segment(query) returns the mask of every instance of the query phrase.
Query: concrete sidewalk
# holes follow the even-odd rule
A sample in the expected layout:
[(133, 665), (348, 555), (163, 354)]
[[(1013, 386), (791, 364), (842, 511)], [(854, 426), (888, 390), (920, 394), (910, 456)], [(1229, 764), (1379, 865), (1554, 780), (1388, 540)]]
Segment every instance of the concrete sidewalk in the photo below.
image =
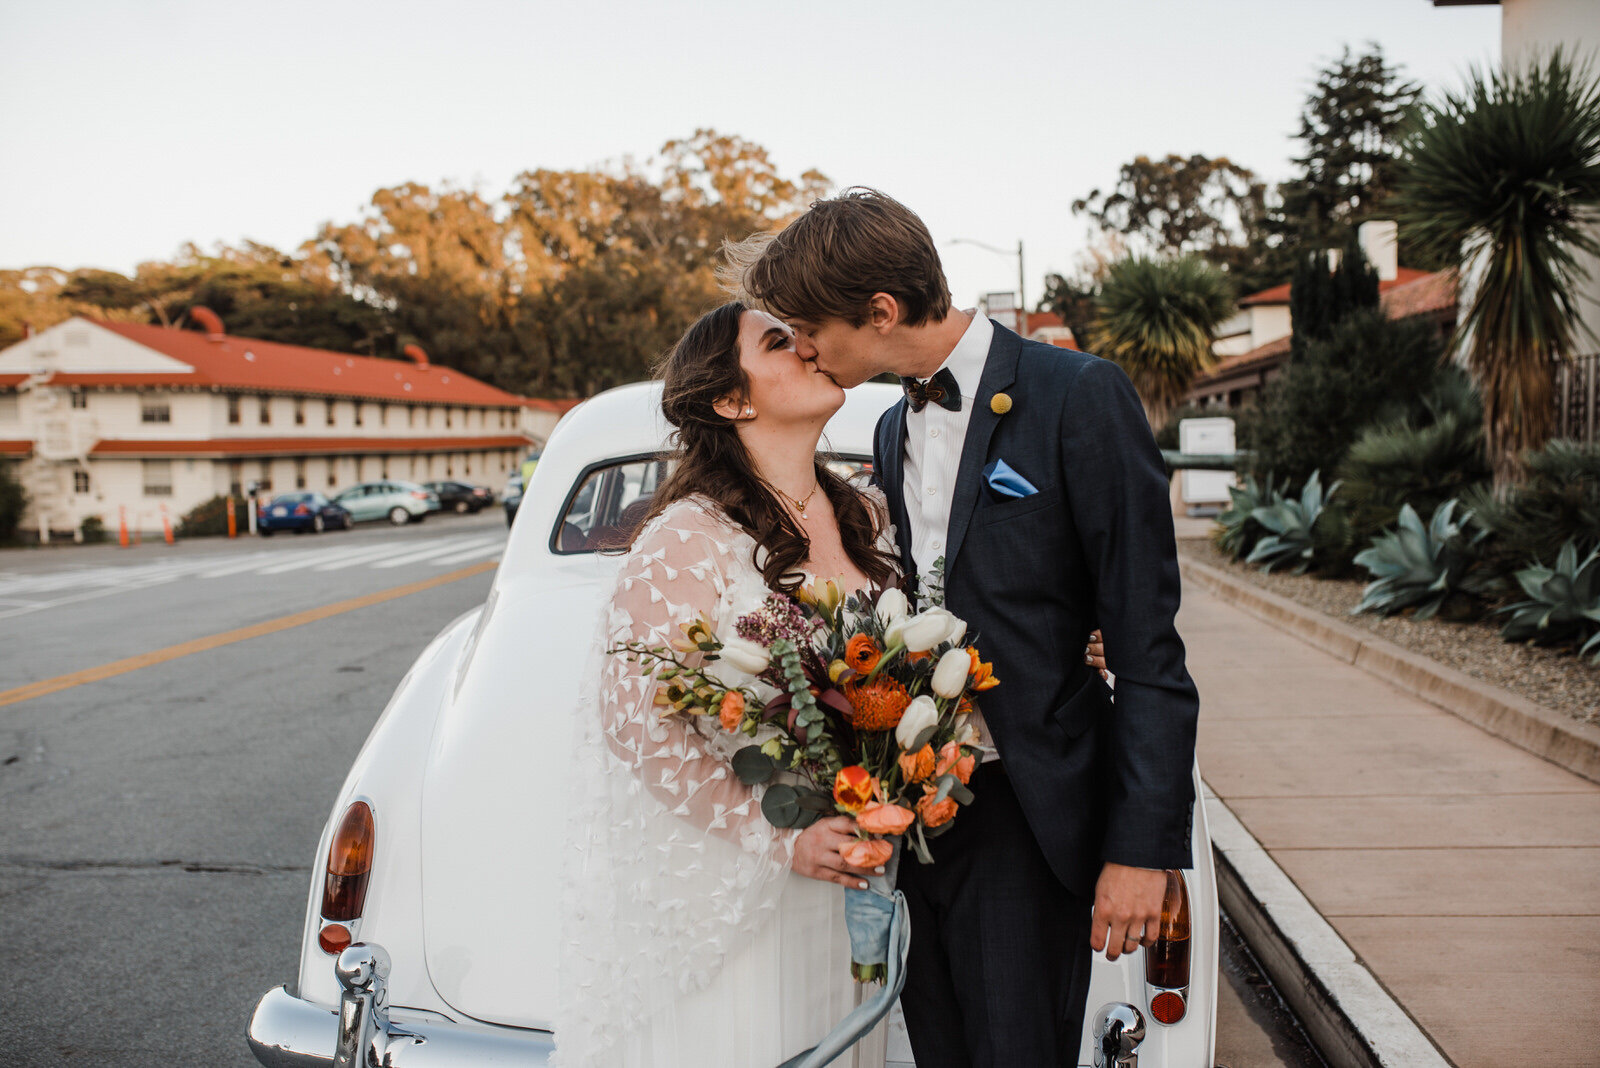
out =
[(1600, 1065), (1600, 1018), (1592, 994), (1600, 972), (1600, 787), (1518, 749), (1187, 584), (1179, 623), (1202, 699), (1198, 760), (1205, 780), (1385, 987), (1451, 1061), (1463, 1068), (1496, 1068), (1514, 1064)]

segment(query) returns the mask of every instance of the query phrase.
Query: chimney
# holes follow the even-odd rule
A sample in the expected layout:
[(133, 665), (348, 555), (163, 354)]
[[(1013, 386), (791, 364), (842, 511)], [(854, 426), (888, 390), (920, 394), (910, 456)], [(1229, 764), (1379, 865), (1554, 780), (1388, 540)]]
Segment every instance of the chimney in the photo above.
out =
[(1364, 254), (1378, 274), (1381, 283), (1396, 280), (1398, 267), (1397, 222), (1390, 220), (1374, 220), (1362, 224), (1358, 230), (1358, 238)]
[(189, 309), (189, 315), (205, 330), (210, 341), (219, 342), (223, 340), (225, 334), (223, 322), (217, 314), (205, 306), (195, 305)]
[(412, 360), (420, 371), (428, 371), (432, 367), (424, 350), (414, 342), (403, 346), (402, 354)]

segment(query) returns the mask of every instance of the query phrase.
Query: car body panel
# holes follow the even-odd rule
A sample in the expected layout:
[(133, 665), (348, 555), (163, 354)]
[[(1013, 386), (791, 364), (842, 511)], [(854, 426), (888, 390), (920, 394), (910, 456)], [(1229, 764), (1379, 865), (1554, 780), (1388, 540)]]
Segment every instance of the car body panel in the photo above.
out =
[[(356, 522), (385, 519), (395, 507), (403, 508), (412, 519), (425, 517), (429, 512), (440, 510), (440, 504), (437, 495), (418, 484), (398, 479), (381, 479), (349, 486), (334, 497), (334, 502), (349, 511)], [(422, 492), (423, 498), (413, 495)]]
[[(315, 519), (319, 513), (324, 521), (324, 529), (342, 529), (351, 517), (349, 512), (340, 505), (316, 492), (302, 491), (279, 495), (257, 507), (257, 529), (274, 531), (283, 530), (315, 530)], [(296, 514), (296, 506), (303, 503), (308, 507), (305, 514)]]

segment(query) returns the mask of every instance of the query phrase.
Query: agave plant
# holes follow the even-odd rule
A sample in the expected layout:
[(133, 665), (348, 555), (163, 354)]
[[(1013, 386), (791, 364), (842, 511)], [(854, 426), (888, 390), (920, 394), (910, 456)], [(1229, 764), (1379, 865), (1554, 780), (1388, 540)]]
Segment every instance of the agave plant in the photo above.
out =
[(1248, 552), (1259, 533), (1259, 526), (1252, 517), (1256, 509), (1282, 500), (1282, 492), (1272, 486), (1270, 476), (1264, 486), (1252, 475), (1247, 475), (1242, 486), (1229, 487), (1231, 502), (1228, 508), (1217, 516), (1218, 527), (1214, 540), (1217, 547), (1235, 561)]
[(1457, 593), (1482, 593), (1486, 587), (1470, 573), (1475, 560), (1471, 549), (1488, 534), (1480, 529), (1470, 534), (1468, 528), (1471, 512), (1455, 517), (1458, 502), (1452, 499), (1439, 505), (1426, 526), (1409, 503), (1402, 506), (1396, 530), (1374, 537), (1371, 547), (1356, 555), (1354, 563), (1365, 568), (1373, 578), (1352, 614), (1375, 611), (1388, 616), (1412, 606), (1419, 621), (1431, 618)]
[(1277, 566), (1296, 561), (1295, 574), (1302, 574), (1310, 567), (1315, 550), (1314, 529), (1328, 502), (1340, 487), (1337, 481), (1324, 492), (1320, 482), (1320, 471), (1314, 471), (1303, 488), (1299, 499), (1284, 497), (1253, 510), (1251, 518), (1269, 531), (1269, 535), (1259, 541), (1246, 559), (1249, 563), (1262, 563), (1266, 572)]
[[(1502, 636), (1511, 641), (1534, 641), (1544, 644), (1580, 639), (1593, 628), (1600, 628), (1600, 548), (1593, 549), (1580, 564), (1576, 542), (1570, 540), (1561, 547), (1554, 569), (1536, 563), (1517, 572), (1515, 578), (1530, 599), (1500, 610), (1511, 614), (1502, 630)], [(1580, 657), (1594, 653), (1593, 662), (1600, 663), (1600, 629), (1596, 629), (1579, 650)]]

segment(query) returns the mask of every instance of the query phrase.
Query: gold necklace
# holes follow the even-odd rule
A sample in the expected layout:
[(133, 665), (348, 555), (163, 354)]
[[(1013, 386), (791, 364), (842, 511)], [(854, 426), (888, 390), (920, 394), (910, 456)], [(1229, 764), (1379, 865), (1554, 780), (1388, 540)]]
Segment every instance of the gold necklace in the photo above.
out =
[(806, 508), (809, 502), (820, 487), (820, 483), (814, 483), (813, 489), (802, 499), (798, 500), (786, 494), (782, 490), (778, 490), (779, 495), (797, 510), (800, 518), (804, 520), (809, 518)]

